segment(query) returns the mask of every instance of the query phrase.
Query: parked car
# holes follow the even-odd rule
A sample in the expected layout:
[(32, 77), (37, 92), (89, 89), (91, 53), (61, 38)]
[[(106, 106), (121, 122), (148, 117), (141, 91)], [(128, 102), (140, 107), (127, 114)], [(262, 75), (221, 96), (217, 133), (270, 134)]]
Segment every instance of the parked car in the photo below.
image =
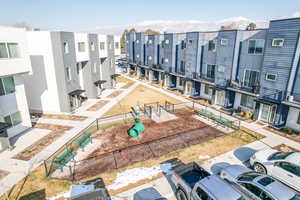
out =
[(250, 163), (254, 170), (258, 172), (267, 174), (272, 176), (284, 183), (300, 192), (300, 152), (282, 152), (272, 149), (267, 149), (256, 152), (250, 159)]
[(172, 178), (173, 182), (176, 187), (176, 198), (179, 200), (224, 200), (224, 196), (226, 200), (246, 200), (241, 194), (218, 176), (216, 175), (212, 175), (197, 164), (193, 162), (192, 163), (184, 164), (174, 168), (174, 172)]
[(298, 196), (296, 192), (282, 183), (272, 177), (265, 174), (261, 174), (251, 170), (243, 166), (237, 165), (231, 165), (221, 170), (220, 177), (232, 183), (237, 185), (241, 190), (255, 200), (300, 200), (300, 196)]

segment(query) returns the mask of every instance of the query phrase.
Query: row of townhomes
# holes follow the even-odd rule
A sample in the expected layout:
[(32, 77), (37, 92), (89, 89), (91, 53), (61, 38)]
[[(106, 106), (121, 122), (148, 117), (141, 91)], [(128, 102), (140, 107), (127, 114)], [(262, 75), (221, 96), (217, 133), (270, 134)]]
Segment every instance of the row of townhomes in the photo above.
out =
[(135, 70), (139, 77), (145, 77), (151, 81), (158, 81), (163, 83), (166, 88), (181, 90), (183, 94), (195, 98), (206, 99), (218, 108), (239, 112), (246, 112), (251, 113), (253, 119), (264, 122), (276, 128), (287, 127), (300, 131), (300, 64), (299, 60), (300, 52), (300, 18), (290, 18), (270, 21), (269, 28), (252, 30), (228, 30), (204, 32), (168, 33), (157, 35), (148, 35), (144, 33), (126, 34), (126, 57), (128, 69)]
[(0, 27), (0, 132), (0, 151), (9, 146), (11, 138), (25, 131), (31, 127), (30, 112), (47, 113), (52, 113), (71, 112), (80, 107), (83, 101), (88, 98), (97, 98), (103, 89), (109, 88), (113, 87), (115, 70), (115, 56), (120, 56), (120, 37), (115, 36), (84, 33), (78, 33), (57, 31), (27, 31), (23, 29), (7, 27)]

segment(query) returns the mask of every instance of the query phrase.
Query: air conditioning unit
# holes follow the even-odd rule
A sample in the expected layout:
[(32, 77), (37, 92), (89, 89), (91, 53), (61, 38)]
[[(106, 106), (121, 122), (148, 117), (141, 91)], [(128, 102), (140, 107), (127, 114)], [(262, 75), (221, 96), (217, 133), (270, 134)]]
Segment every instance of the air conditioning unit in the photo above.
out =
[(293, 100), (294, 102), (294, 96), (288, 96), (288, 101), (292, 102)]

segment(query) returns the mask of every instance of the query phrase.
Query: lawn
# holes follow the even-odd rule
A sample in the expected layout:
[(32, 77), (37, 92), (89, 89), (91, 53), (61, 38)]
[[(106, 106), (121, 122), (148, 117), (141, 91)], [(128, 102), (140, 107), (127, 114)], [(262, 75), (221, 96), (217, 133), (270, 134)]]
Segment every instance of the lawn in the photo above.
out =
[(162, 105), (164, 105), (165, 101), (168, 101), (172, 103), (177, 104), (182, 103), (182, 102), (176, 99), (166, 95), (162, 93), (144, 86), (141, 85), (137, 87), (130, 93), (120, 101), (113, 107), (104, 114), (103, 117), (107, 117), (122, 114), (127, 113), (131, 111), (131, 107), (133, 107), (137, 105), (143, 106), (145, 103), (149, 103), (158, 102)]
[[(140, 167), (150, 167), (171, 159), (173, 158), (177, 158), (186, 163), (192, 161), (201, 162), (206, 159), (199, 159), (199, 155), (207, 155), (212, 158), (219, 155), (262, 138), (262, 136), (258, 134), (253, 132), (255, 135), (255, 137), (247, 133), (241, 131), (237, 131), (232, 133), (207, 141), (203, 143), (191, 146), (187, 148), (181, 149), (163, 156), (155, 158), (142, 162), (136, 163), (128, 167), (115, 170), (109, 173), (99, 174), (97, 177), (103, 178), (105, 185), (109, 185), (113, 183), (118, 173), (128, 169)], [(27, 179), (20, 182), (15, 186), (15, 188), (11, 194), (10, 199), (16, 199), (19, 192), (19, 198), (25, 195), (39, 191), (45, 191), (46, 196), (50, 197), (62, 192), (69, 190), (72, 182), (60, 180), (45, 178), (44, 173), (44, 169), (42, 165), (41, 165), (28, 176)], [(129, 189), (127, 186), (126, 188), (122, 188), (117, 191), (109, 191), (111, 195), (124, 191), (125, 189)], [(41, 198), (35, 198), (31, 196), (30, 198), (24, 198), (22, 199), (38, 200)], [(5, 196), (1, 196), (0, 200), (5, 200)], [(21, 191), (20, 190), (21, 186), (22, 186), (25, 180), (25, 183)], [(136, 184), (133, 186), (137, 186)]]

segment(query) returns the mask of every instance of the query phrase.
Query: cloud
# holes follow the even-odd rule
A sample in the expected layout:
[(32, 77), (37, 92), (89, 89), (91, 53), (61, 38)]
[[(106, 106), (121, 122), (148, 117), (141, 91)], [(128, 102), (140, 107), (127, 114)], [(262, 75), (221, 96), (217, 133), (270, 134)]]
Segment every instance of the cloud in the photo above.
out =
[[(134, 28), (138, 31), (143, 31), (147, 29), (151, 29), (156, 30), (162, 32), (180, 32), (203, 31), (210, 31), (219, 30), (221, 26), (229, 25), (233, 24), (239, 28), (244, 29), (248, 24), (252, 22), (256, 23), (257, 28), (267, 28), (270, 22), (266, 20), (252, 20), (248, 18), (241, 16), (233, 17), (220, 20), (212, 21), (190, 20), (148, 20), (139, 22), (134, 24), (130, 24), (117, 26), (109, 26), (97, 27), (94, 29), (88, 30), (86, 31), (99, 33), (104, 34), (108, 34), (121, 35), (124, 29), (129, 29)], [(300, 12), (297, 12), (288, 17), (300, 17)], [(287, 17), (281, 17), (284, 18), (289, 18)]]

